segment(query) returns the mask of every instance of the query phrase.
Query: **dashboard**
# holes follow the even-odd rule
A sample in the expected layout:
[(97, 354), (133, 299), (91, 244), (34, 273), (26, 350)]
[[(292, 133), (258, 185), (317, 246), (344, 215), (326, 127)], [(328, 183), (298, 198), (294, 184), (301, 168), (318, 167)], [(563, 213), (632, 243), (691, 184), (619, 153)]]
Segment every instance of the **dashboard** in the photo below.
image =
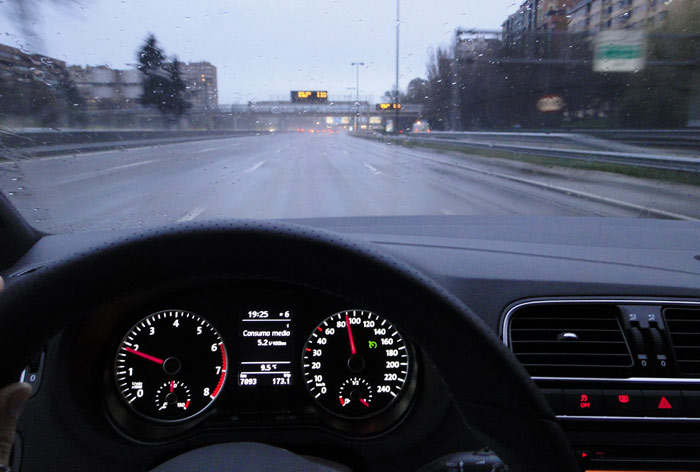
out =
[[(485, 441), (463, 424), (454, 399), (428, 352), (433, 347), (408, 336), (399, 299), (390, 299), (379, 308), (352, 294), (263, 277), (231, 278), (215, 275), (130, 292), (102, 301), (54, 336), (23, 374), (37, 390), (20, 425), (25, 470), (41, 470), (45, 460), (32, 456), (32, 450), (58, 454), (61, 449), (87, 454), (86, 464), (102, 464), (105, 470), (145, 470), (193, 447), (227, 441), (260, 441), (345, 464), (355, 470), (446, 470), (483, 448)], [(294, 224), (331, 231), (374, 245), (427, 275), (470, 307), (516, 357), (546, 398), (583, 470), (700, 470), (700, 371), (693, 371), (694, 359), (681, 356), (700, 348), (700, 341), (674, 338), (673, 324), (700, 318), (693, 310), (700, 307), (700, 226), (689, 222), (573, 218), (395, 217), (294, 220)], [(4, 276), (10, 281), (40, 269), (43, 263), (111, 239), (113, 234), (92, 233), (42, 237)], [(464, 387), (477, 390), (488, 378), (464, 379)], [(440, 312), (425, 312), (426, 323), (440, 324)], [(49, 445), (48, 434), (63, 430), (63, 437)], [(455, 358), (453, 364), (480, 361)], [(381, 300), (382, 286), (372, 296)], [(586, 338), (593, 331), (604, 338)]]

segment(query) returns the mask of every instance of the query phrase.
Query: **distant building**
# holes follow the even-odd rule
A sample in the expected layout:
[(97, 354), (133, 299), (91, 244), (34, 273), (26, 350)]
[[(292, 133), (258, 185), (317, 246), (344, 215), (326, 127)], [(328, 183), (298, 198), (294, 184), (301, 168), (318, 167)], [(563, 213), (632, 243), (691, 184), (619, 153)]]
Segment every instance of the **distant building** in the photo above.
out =
[(0, 44), (0, 79), (6, 87), (14, 84), (18, 86), (29, 83), (33, 80), (40, 80), (47, 85), (54, 86), (60, 82), (66, 70), (66, 62), (46, 56), (37, 54), (28, 54), (19, 49), (12, 47)]
[(682, 0), (580, 0), (570, 9), (570, 31), (578, 33), (596, 33), (600, 31), (619, 29), (656, 29), (662, 26), (664, 21), (669, 16), (669, 11), (683, 3)]
[(69, 66), (68, 72), (77, 89), (86, 101), (87, 109), (130, 109), (139, 107), (139, 98), (143, 90), (141, 73), (135, 69), (118, 70), (103, 66), (88, 66), (84, 68), (80, 66)]
[(502, 26), (506, 42), (519, 41), (523, 38), (526, 32), (535, 30), (537, 26), (538, 4), (541, 0), (527, 0), (520, 5), (517, 11), (509, 16)]
[(536, 27), (538, 31), (551, 31), (560, 32), (567, 31), (569, 22), (568, 13), (577, 0), (537, 0), (537, 16)]
[(502, 44), (500, 40), (495, 38), (488, 38), (483, 36), (467, 34), (457, 35), (455, 49), (457, 57), (461, 60), (473, 60), (479, 57), (494, 57), (500, 49)]
[[(69, 66), (68, 71), (70, 76), (80, 93), (85, 98), (88, 109), (98, 110), (103, 109), (132, 109), (140, 107), (139, 99), (143, 92), (143, 74), (136, 69), (114, 69), (107, 66)], [(215, 66), (207, 62), (197, 62), (195, 63), (182, 63), (180, 69), (182, 78), (186, 85), (188, 99), (193, 106), (192, 110), (214, 110), (218, 105), (217, 71)]]
[(205, 61), (201, 62), (183, 63), (180, 69), (183, 79), (187, 87), (189, 100), (192, 104), (194, 109), (200, 109), (213, 110), (218, 107), (218, 93), (217, 68), (209, 62)]

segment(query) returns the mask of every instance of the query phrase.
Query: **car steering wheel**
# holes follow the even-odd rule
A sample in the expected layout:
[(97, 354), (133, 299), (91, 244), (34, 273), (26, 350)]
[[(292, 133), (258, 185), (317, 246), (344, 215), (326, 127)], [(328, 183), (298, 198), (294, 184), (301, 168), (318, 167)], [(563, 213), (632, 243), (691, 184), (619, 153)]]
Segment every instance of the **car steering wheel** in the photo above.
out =
[(180, 224), (131, 233), (53, 262), (12, 282), (0, 299), (0, 386), (16, 381), (30, 356), (63, 328), (104, 301), (165, 282), (201, 276), (260, 277), (314, 287), (350, 298), (383, 313), (423, 348), (439, 371), (465, 423), (514, 471), (562, 472), (578, 470), (573, 453), (548, 404), (520, 364), (489, 327), (459, 300), (423, 274), (370, 245), (327, 232), (294, 225), (273, 222), (233, 221)]

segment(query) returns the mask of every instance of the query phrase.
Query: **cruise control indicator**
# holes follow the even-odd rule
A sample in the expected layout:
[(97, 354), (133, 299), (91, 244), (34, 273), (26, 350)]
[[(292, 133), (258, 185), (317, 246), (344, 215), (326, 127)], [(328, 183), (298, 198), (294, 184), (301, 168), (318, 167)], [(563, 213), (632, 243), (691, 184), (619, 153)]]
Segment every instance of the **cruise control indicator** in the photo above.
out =
[(389, 321), (374, 313), (362, 310), (349, 310), (332, 315), (317, 326), (308, 338), (303, 350), (303, 370), (307, 389), (318, 404), (335, 415), (350, 418), (363, 418), (382, 413), (401, 396), (411, 368), (411, 362), (407, 347), (401, 335)]

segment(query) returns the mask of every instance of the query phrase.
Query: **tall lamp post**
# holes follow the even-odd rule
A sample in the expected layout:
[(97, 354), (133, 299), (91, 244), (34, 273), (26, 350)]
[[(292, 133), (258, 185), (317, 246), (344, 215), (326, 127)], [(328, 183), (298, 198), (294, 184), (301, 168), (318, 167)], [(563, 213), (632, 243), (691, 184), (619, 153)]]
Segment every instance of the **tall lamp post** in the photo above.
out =
[(400, 21), (400, 0), (396, 0), (396, 59), (395, 82), (395, 121), (394, 132), (398, 134), (399, 132), (399, 106), (400, 102), (399, 89), (399, 43)]
[(364, 66), (364, 62), (352, 62), (351, 65), (356, 67), (356, 110), (354, 122), (354, 129), (356, 133), (358, 129), (358, 117), (360, 113), (359, 92), (359, 67)]

